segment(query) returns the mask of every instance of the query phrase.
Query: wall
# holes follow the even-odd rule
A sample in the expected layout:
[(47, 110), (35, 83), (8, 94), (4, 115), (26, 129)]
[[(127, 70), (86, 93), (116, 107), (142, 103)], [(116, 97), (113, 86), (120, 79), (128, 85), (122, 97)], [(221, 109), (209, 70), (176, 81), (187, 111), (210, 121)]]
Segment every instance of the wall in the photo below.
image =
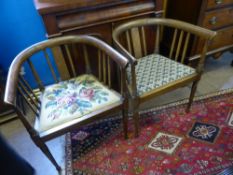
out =
[[(1, 0), (1, 10), (0, 14), (1, 18), (0, 39), (0, 65), (4, 71), (7, 71), (12, 61), (17, 54), (24, 49), (29, 46), (35, 43), (46, 39), (45, 35), (46, 35), (45, 29), (41, 18), (34, 7), (33, 0)], [(47, 72), (41, 71), (45, 63), (39, 62), (37, 60), (37, 67), (42, 74), (45, 79), (45, 81), (49, 81), (50, 77), (46, 80), (46, 76)], [(26, 72), (26, 76), (28, 76), (27, 74)], [(26, 69), (27, 72), (27, 66)]]

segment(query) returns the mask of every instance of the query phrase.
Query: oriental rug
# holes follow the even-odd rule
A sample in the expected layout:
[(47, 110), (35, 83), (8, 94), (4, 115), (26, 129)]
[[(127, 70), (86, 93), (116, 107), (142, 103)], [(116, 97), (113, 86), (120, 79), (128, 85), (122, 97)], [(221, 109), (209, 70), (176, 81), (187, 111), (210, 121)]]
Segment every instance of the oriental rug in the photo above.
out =
[(144, 175), (211, 175), (217, 173), (226, 168), (233, 165), (233, 93), (233, 89), (223, 91), (199, 97), (194, 100), (190, 113), (185, 113), (185, 109), (187, 100), (180, 101), (163, 106), (141, 112), (140, 137), (136, 138), (133, 137), (133, 127), (131, 123), (129, 126), (129, 140), (124, 140), (123, 135), (121, 121), (119, 117), (107, 119), (97, 123), (89, 125), (67, 135), (67, 142), (66, 151), (67, 155), (66, 166), (66, 171), (67, 175)]

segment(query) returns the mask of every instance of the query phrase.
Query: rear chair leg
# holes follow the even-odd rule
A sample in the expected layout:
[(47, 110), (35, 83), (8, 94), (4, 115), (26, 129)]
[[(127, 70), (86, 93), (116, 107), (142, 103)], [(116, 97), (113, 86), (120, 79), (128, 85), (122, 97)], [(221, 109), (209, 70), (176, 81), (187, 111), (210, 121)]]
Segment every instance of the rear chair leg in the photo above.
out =
[(193, 101), (194, 96), (196, 91), (199, 80), (197, 80), (193, 82), (190, 95), (188, 104), (186, 108), (186, 109), (187, 114), (190, 110), (191, 105)]
[(133, 113), (134, 127), (135, 131), (134, 132), (135, 138), (139, 136), (139, 112), (137, 111)]
[(124, 109), (123, 109), (122, 113), (123, 119), (123, 126), (124, 138), (127, 139), (128, 139), (128, 110)]

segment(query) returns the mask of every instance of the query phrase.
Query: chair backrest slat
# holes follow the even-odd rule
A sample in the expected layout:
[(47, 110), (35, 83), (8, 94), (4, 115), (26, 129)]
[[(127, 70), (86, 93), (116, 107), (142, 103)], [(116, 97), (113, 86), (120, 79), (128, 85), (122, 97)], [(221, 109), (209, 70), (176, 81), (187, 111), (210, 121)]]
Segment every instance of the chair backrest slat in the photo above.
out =
[(107, 65), (108, 71), (108, 85), (111, 89), (112, 86), (111, 79), (111, 64), (109, 56), (107, 56), (107, 63), (108, 67)]
[(50, 58), (46, 50), (43, 50), (44, 55), (50, 70), (52, 75), (55, 82), (58, 83), (58, 80), (53, 67), (51, 63)]
[(187, 51), (189, 41), (190, 37), (190, 35), (189, 31), (186, 35), (185, 41), (184, 45), (183, 50), (181, 61), (181, 63), (184, 63)]
[[(72, 77), (72, 72), (68, 71), (70, 70), (68, 64), (70, 63), (67, 63), (67, 59), (65, 59), (64, 50), (64, 46), (60, 45), (58, 46), (52, 46), (50, 47), (52, 56), (55, 60), (56, 65), (58, 70), (59, 76), (58, 74), (59, 78), (58, 80), (60, 81), (61, 80), (65, 80), (69, 78), (71, 75)], [(58, 60), (60, 61), (57, 61)]]
[(22, 87), (18, 87), (18, 90), (21, 95), (24, 99), (27, 104), (37, 117), (38, 115), (39, 117), (39, 112), (36, 107), (35, 109), (35, 106), (31, 105), (33, 104), (29, 102), (28, 98), (25, 94), (21, 88)]
[(103, 81), (106, 85), (107, 79), (107, 71), (106, 68), (107, 70), (106, 63), (106, 59), (107, 61), (106, 56), (105, 54), (101, 55), (104, 57), (102, 57), (103, 63)]
[(184, 32), (182, 29), (180, 32), (180, 34), (177, 47), (176, 52), (175, 59), (177, 62), (179, 57), (182, 44)]
[(40, 101), (33, 91), (29, 84), (25, 79), (24, 77), (20, 75), (19, 77), (19, 81), (23, 81), (22, 82), (28, 90), (29, 92), (33, 97), (36, 101), (36, 102), (40, 104), (41, 102)]
[(155, 44), (155, 48), (154, 53), (155, 53), (159, 54), (160, 48), (160, 31), (161, 33), (160, 29), (160, 25), (159, 25), (157, 26), (156, 27), (156, 33)]
[(101, 82), (102, 80), (102, 63), (101, 54), (102, 56), (101, 50), (98, 49), (98, 77)]
[(169, 58), (172, 58), (174, 50), (176, 40), (178, 31), (179, 30), (175, 29), (173, 35), (173, 37), (171, 47), (169, 54)]
[(112, 82), (111, 79), (112, 75), (111, 70), (111, 66), (110, 57), (104, 53), (102, 51), (98, 50), (98, 76), (99, 80), (106, 84), (110, 87), (112, 86)]
[(133, 52), (133, 47), (131, 37), (130, 31), (126, 31), (126, 37), (127, 47), (130, 54), (134, 55)]
[(76, 76), (76, 73), (73, 61), (70, 51), (69, 47), (67, 46), (69, 45), (64, 45), (67, 57), (70, 65), (73, 76)]
[(34, 105), (34, 106), (38, 111), (40, 108), (40, 107), (34, 98), (32, 96), (34, 95), (31, 95), (31, 94), (26, 88), (20, 80), (19, 81), (19, 87), (20, 87), (22, 91), (20, 92), (24, 92), (25, 97), (29, 98), (26, 100), (32, 103), (32, 105)]
[(142, 26), (140, 27), (139, 28), (139, 34), (140, 38), (141, 48), (143, 56), (147, 55), (147, 48), (145, 36), (145, 30), (143, 26)]
[(83, 45), (84, 58), (86, 67), (86, 71), (87, 73), (91, 73), (91, 70), (89, 57), (87, 49), (87, 46), (85, 45)]
[(33, 64), (30, 60), (29, 58), (27, 61), (27, 63), (28, 63), (33, 75), (36, 80), (36, 82), (40, 90), (43, 91), (44, 90), (44, 86), (35, 68)]

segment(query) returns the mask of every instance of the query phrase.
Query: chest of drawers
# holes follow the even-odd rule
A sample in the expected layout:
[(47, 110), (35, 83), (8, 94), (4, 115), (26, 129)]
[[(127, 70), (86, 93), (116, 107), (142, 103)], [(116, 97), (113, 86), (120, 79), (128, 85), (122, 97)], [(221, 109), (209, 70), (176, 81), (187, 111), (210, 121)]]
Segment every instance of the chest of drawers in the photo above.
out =
[[(232, 50), (233, 46), (233, 0), (174, 0), (168, 0), (167, 2), (166, 17), (171, 18), (177, 19), (185, 21), (213, 30), (217, 31), (218, 33), (216, 37), (210, 45), (208, 54), (213, 55), (217, 57), (224, 51), (228, 50)], [(199, 50), (202, 45), (202, 41), (193, 41), (192, 48), (190, 51), (190, 54), (195, 54), (196, 51)]]

